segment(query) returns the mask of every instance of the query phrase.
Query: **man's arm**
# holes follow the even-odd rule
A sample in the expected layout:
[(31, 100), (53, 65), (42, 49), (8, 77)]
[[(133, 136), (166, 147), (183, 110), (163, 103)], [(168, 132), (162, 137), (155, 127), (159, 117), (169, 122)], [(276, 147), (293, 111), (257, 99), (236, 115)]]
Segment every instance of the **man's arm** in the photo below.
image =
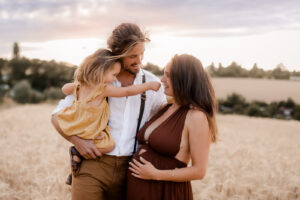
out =
[(74, 95), (69, 95), (64, 99), (60, 101), (57, 107), (53, 112), (51, 117), (51, 121), (54, 127), (60, 135), (73, 144), (74, 144), (75, 147), (84, 158), (89, 159), (94, 159), (101, 155), (101, 153), (96, 147), (94, 144), (93, 140), (87, 140), (80, 138), (77, 136), (66, 136), (60, 127), (58, 123), (56, 113), (65, 108), (71, 106), (72, 103), (74, 99)]

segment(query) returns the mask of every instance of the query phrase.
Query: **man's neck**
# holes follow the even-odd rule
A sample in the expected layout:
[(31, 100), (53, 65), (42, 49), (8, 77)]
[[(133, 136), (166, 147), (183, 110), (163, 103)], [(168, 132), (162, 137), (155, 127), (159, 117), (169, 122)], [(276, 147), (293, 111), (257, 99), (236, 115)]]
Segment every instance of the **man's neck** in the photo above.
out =
[(127, 86), (132, 85), (136, 76), (136, 74), (134, 74), (122, 69), (118, 75), (117, 77), (118, 81), (120, 81), (122, 85), (123, 86)]

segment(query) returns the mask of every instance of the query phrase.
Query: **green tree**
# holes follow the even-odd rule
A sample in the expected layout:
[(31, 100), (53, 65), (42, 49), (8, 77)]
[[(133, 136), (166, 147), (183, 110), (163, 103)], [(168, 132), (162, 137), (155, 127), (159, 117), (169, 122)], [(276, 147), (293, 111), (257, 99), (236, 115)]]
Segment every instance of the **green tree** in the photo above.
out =
[(296, 105), (294, 108), (293, 114), (293, 118), (297, 120), (300, 120), (300, 105)]
[(24, 57), (22, 58), (14, 58), (10, 60), (7, 64), (10, 69), (11, 73), (11, 79), (12, 83), (10, 84), (14, 85), (14, 83), (20, 81), (18, 80), (26, 79), (26, 73), (25, 75), (26, 70), (30, 67), (31, 63), (32, 62), (28, 59)]
[(296, 104), (291, 98), (287, 98), (289, 99), (286, 101), (285, 107), (293, 109), (296, 105)]
[(261, 111), (259, 106), (257, 104), (253, 103), (251, 103), (246, 109), (245, 114), (249, 116), (263, 116), (262, 111)]
[(17, 42), (14, 42), (13, 47), (13, 58), (19, 58), (20, 56), (20, 50), (19, 46)]
[(267, 110), (268, 110), (269, 117), (275, 117), (278, 111), (279, 107), (279, 106), (278, 102), (271, 102), (268, 106)]
[(243, 68), (235, 62), (232, 62), (232, 64), (224, 68), (220, 62), (218, 69), (216, 71), (216, 75), (222, 77), (246, 77), (248, 76), (248, 72), (247, 70)]
[(231, 62), (233, 63), (226, 68), (226, 72), (227, 76), (236, 77), (247, 77), (248, 75), (248, 74), (247, 70), (243, 68), (235, 62)]
[(257, 64), (255, 63), (252, 68), (249, 72), (249, 77), (256, 78), (263, 78), (265, 75), (265, 73), (263, 69), (258, 68)]
[(160, 68), (158, 65), (153, 64), (149, 62), (142, 68), (149, 71), (156, 75), (161, 76), (163, 75), (163, 70), (161, 69)]
[(209, 75), (213, 77), (217, 75), (216, 72), (217, 74), (217, 70), (213, 62), (206, 68), (206, 70), (209, 74)]
[(276, 79), (289, 79), (290, 77), (290, 73), (285, 66), (281, 63), (271, 72), (272, 77)]
[(300, 71), (298, 71), (294, 70), (291, 74), (291, 75), (296, 76), (300, 76)]
[(244, 97), (236, 93), (233, 93), (227, 97), (228, 106), (229, 104), (231, 108), (232, 107), (235, 105), (240, 105), (244, 106), (246, 105), (246, 101)]

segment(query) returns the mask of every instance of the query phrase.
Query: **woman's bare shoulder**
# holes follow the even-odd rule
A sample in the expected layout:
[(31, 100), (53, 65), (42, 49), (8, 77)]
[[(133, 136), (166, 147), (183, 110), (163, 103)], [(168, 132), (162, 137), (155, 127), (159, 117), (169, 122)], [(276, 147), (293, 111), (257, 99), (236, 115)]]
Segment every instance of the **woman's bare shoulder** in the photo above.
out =
[(196, 129), (201, 127), (202, 129), (206, 127), (208, 127), (208, 122), (207, 117), (205, 113), (199, 109), (190, 109), (188, 112), (186, 122), (187, 128), (190, 129), (188, 128)]
[(193, 108), (189, 110), (188, 113), (187, 117), (189, 118), (189, 121), (198, 121), (199, 123), (199, 120), (203, 121), (201, 120), (207, 121), (207, 118), (205, 113), (201, 110), (196, 108)]

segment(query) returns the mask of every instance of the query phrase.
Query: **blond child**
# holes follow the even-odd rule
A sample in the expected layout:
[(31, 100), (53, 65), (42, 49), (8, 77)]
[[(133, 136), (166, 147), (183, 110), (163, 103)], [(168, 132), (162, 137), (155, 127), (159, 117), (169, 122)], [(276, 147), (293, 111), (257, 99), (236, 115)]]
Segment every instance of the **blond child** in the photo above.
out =
[[(116, 87), (108, 84), (117, 79), (116, 77), (120, 71), (121, 65), (119, 61), (113, 57), (110, 51), (105, 49), (100, 49), (86, 58), (84, 61), (76, 71), (74, 77), (75, 81), (72, 83), (65, 84), (61, 90), (66, 94), (73, 94), (75, 98), (71, 106), (59, 111), (54, 117), (54, 122), (61, 131), (67, 136), (77, 136), (84, 139), (92, 139), (95, 145), (100, 151), (103, 154), (110, 152), (114, 149), (114, 141), (110, 134), (110, 130), (108, 125), (109, 113), (109, 108), (105, 97), (120, 97), (136, 95), (147, 90), (152, 90), (157, 91), (160, 87), (160, 82), (148, 82), (143, 84), (124, 87)], [(71, 146), (70, 151), (72, 171), (74, 175), (79, 171), (80, 165), (83, 158), (75, 148)], [(71, 181), (67, 179), (67, 183)]]

